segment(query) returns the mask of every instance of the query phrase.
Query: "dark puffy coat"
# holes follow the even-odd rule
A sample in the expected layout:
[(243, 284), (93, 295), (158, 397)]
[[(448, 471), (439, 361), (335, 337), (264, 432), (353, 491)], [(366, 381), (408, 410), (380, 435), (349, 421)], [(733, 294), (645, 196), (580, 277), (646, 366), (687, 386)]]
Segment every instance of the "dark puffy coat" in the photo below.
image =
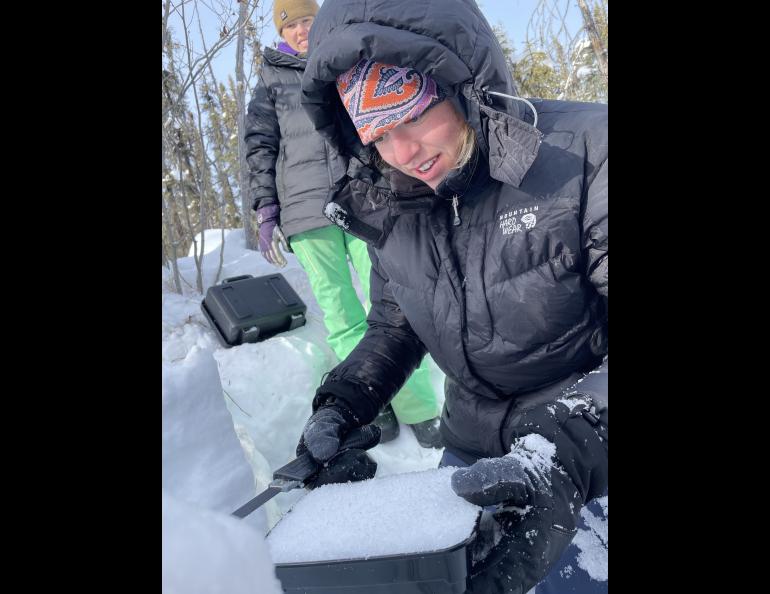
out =
[[(607, 361), (599, 373), (584, 375), (599, 366), (607, 351), (608, 254), (607, 166), (607, 108), (603, 105), (533, 100), (539, 119), (520, 103), (489, 92), (516, 93), (495, 36), (473, 0), (325, 0), (310, 34), (310, 57), (303, 80), (303, 104), (317, 129), (350, 160), (346, 174), (336, 178), (325, 213), (337, 224), (369, 243), (372, 262), (369, 328), (355, 350), (331, 372), (316, 393), (314, 409), (326, 403), (349, 408), (358, 423), (368, 423), (396, 393), (427, 351), (448, 377), (441, 429), (446, 445), (470, 459), (505, 455), (515, 439), (536, 431), (555, 444), (558, 461), (549, 491), (541, 493), (524, 523), (503, 508), (496, 513), (503, 541), (482, 561), (474, 561), (470, 582), (472, 592), (526, 592), (551, 568), (572, 537), (582, 503), (607, 492)], [(363, 147), (336, 93), (335, 78), (363, 58), (414, 68), (430, 75), (446, 90), (476, 132), (478, 152), (466, 166), (451, 173), (434, 192), (419, 181), (375, 165), (372, 147)], [(591, 399), (564, 398), (581, 387), (572, 385), (585, 375)], [(458, 203), (459, 225), (455, 226), (452, 202)]]
[[(369, 420), (405, 381), (427, 350), (455, 387), (447, 392), (442, 428), (447, 444), (480, 455), (503, 455), (511, 444), (502, 431), (517, 399), (527, 394), (557, 393), (596, 365), (606, 352), (607, 248), (607, 109), (604, 105), (537, 100), (538, 122), (535, 130), (531, 112), (520, 103), (490, 95), (486, 91), (515, 92), (494, 34), (472, 1), (447, 1), (436, 12), (434, 3), (331, 0), (317, 15), (311, 34), (311, 55), (303, 81), (304, 105), (319, 131), (351, 157), (347, 175), (338, 179), (332, 197), (340, 224), (372, 244), (371, 309), (367, 334), (350, 356), (333, 371), (319, 392), (347, 396), (360, 419)], [(455, 99), (476, 131), (481, 158), (449, 176), (433, 193), (426, 185), (393, 171), (381, 177), (370, 164), (372, 147), (362, 147), (336, 94), (334, 79), (362, 57), (412, 66), (433, 76)], [(458, 195), (461, 224), (455, 228), (450, 198)]]
[(301, 80), (306, 60), (266, 47), (263, 52), (263, 63), (258, 82), (248, 107), (245, 139), (250, 177), (249, 195), (253, 208), (278, 203), (281, 209), (281, 227), (287, 238), (298, 233), (331, 224), (321, 213), (336, 171), (344, 171), (345, 163), (315, 130), (300, 104)]

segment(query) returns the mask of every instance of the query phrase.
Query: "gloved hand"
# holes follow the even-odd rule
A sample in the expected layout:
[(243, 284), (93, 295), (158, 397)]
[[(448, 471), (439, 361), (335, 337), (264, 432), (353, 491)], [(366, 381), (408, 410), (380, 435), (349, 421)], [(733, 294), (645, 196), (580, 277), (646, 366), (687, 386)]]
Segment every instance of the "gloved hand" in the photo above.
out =
[(537, 434), (530, 434), (516, 442), (509, 454), (500, 458), (482, 459), (469, 467), (457, 470), (452, 477), (452, 488), (460, 496), (477, 505), (497, 507), (483, 511), (476, 538), (471, 545), (471, 579), (469, 592), (511, 592), (523, 594), (540, 581), (547, 571), (558, 559), (575, 534), (575, 518), (583, 503), (570, 479), (556, 465), (554, 444)]
[[(330, 400), (318, 408), (311, 416), (305, 425), (296, 451), (297, 457), (308, 451), (317, 462), (323, 463), (327, 462), (338, 452), (341, 443), (345, 436), (352, 428), (360, 426), (352, 412), (342, 403), (335, 400)], [(379, 432), (376, 439), (379, 440)]]
[[(376, 472), (377, 464), (366, 454), (366, 449), (373, 447), (379, 442), (381, 434), (379, 427), (372, 424), (359, 427), (354, 415), (342, 404), (333, 402), (323, 405), (310, 417), (305, 426), (296, 451), (297, 457), (308, 452), (317, 461), (322, 463), (323, 467), (315, 477), (304, 484), (310, 489), (326, 484), (361, 480), (372, 478)], [(350, 448), (339, 449), (347, 437), (347, 443), (355, 442)]]
[(328, 484), (360, 481), (372, 478), (376, 475), (377, 464), (368, 454), (365, 449), (352, 448), (339, 451), (321, 468), (317, 474), (305, 482), (305, 487), (312, 489)]
[(291, 251), (286, 239), (278, 224), (280, 210), (278, 205), (272, 204), (257, 209), (257, 222), (259, 226), (258, 235), (258, 243), (260, 251), (264, 258), (269, 262), (279, 267), (285, 267), (287, 262), (280, 249), (282, 244), (284, 251)]
[(556, 401), (537, 404), (530, 409), (521, 403), (511, 435), (512, 451), (502, 458), (484, 459), (467, 468), (456, 471), (452, 478), (452, 486), (456, 493), (474, 503), (490, 507), (483, 512), (477, 536), (470, 546), (471, 560), (469, 593), (505, 592), (512, 594), (524, 594), (541, 581), (559, 559), (575, 535), (578, 515), (587, 500), (607, 493), (607, 429), (592, 411), (596, 409), (588, 396), (573, 393)]
[(451, 485), (456, 494), (476, 505), (483, 507), (498, 504), (503, 504), (524, 507), (535, 502), (542, 495), (550, 496), (550, 475), (555, 453), (555, 446), (542, 437), (534, 434), (518, 441), (510, 453), (502, 457), (481, 459), (471, 466), (457, 470), (452, 476)]

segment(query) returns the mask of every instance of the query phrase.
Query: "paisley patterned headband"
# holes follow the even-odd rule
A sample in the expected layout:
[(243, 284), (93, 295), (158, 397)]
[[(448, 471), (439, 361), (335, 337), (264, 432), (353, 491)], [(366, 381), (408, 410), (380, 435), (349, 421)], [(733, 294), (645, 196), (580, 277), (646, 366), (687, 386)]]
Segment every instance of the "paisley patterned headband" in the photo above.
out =
[(352, 120), (362, 142), (366, 145), (376, 140), (401, 123), (413, 120), (430, 107), (445, 99), (447, 95), (435, 82), (432, 78), (412, 68), (405, 68), (364, 59), (348, 71), (337, 77), (336, 86), (341, 99)]

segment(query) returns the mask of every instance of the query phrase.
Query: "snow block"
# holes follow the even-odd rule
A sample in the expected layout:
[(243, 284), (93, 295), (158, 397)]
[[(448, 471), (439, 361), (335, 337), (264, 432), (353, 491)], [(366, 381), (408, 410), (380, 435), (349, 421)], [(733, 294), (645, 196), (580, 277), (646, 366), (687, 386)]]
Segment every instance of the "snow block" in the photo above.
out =
[(451, 488), (450, 479), (456, 468), (441, 469), (395, 475), (354, 483), (326, 485), (311, 492), (295, 504), (292, 509), (269, 533), (267, 540), (284, 592), (330, 594), (415, 594), (429, 592), (436, 594), (460, 594), (465, 591), (469, 560), (468, 546), (474, 537), (481, 509), (456, 496)]

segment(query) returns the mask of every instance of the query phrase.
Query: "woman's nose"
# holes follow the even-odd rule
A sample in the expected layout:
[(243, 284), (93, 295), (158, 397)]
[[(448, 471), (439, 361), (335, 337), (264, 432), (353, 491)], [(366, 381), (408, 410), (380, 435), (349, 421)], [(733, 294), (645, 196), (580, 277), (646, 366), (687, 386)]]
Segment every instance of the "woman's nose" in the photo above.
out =
[(404, 166), (412, 164), (412, 162), (419, 150), (419, 144), (416, 142), (408, 138), (399, 136), (397, 133), (393, 134), (395, 130), (391, 132), (391, 140), (394, 157), (399, 166)]

